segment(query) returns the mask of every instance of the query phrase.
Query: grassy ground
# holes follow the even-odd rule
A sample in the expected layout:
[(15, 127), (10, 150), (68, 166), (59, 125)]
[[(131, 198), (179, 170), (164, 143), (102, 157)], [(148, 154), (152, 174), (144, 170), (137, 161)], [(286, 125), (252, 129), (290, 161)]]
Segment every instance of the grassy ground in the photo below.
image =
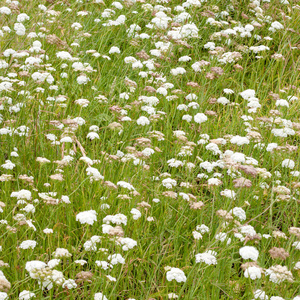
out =
[[(8, 1), (0, 1), (0, 145), (1, 157), (0, 182), (0, 299), (268, 299), (298, 299), (300, 276), (299, 177), (300, 104), (299, 63), (300, 1), (210, 1), (126, 0), (118, 2), (108, 1)], [(120, 253), (120, 259), (115, 262), (112, 256)]]

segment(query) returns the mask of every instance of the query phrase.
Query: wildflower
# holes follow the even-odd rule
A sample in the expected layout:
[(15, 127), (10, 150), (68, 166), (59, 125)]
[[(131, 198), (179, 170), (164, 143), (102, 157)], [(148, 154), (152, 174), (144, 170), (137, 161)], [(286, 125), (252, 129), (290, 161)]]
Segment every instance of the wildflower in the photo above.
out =
[(119, 48), (114, 46), (110, 48), (112, 49), (109, 50), (109, 54), (114, 54), (115, 53), (120, 54), (121, 52)]
[(256, 261), (258, 258), (259, 253), (257, 249), (255, 247), (251, 246), (246, 246), (239, 249), (239, 252), (243, 259), (250, 259), (254, 261)]
[(79, 75), (81, 76), (77, 77), (77, 83), (81, 85), (81, 84), (85, 84), (84, 85), (88, 83), (90, 80), (86, 75)]
[(266, 275), (267, 275), (271, 276), (269, 277), (270, 281), (274, 282), (275, 283), (280, 283), (286, 280), (290, 282), (293, 282), (293, 276), (291, 272), (289, 271), (288, 270), (286, 266), (276, 265), (271, 267), (265, 271)]
[(115, 215), (107, 215), (104, 219), (103, 217), (103, 221), (105, 224), (109, 224), (111, 223), (119, 225), (123, 224), (126, 225), (127, 223), (127, 217), (125, 215), (121, 214), (117, 214)]
[(269, 298), (264, 291), (263, 291), (259, 289), (254, 292), (254, 297), (255, 299), (264, 300), (268, 300)]
[(185, 74), (186, 72), (186, 70), (185, 69), (181, 67), (178, 67), (174, 69), (171, 69), (171, 74), (175, 76)]
[(76, 221), (78, 221), (82, 224), (86, 224), (93, 225), (94, 222), (97, 221), (97, 214), (95, 210), (91, 210), (87, 211), (81, 212), (76, 215)]
[(70, 289), (78, 287), (77, 286), (77, 285), (75, 281), (76, 280), (70, 279), (67, 280), (66, 279), (62, 286), (64, 288)]
[(194, 121), (199, 124), (203, 123), (204, 122), (208, 120), (206, 119), (208, 119), (206, 115), (202, 113), (197, 113), (194, 117)]
[(206, 251), (208, 252), (200, 253), (196, 254), (196, 263), (204, 262), (205, 263), (208, 265), (215, 265), (217, 264), (216, 253), (213, 251)]
[(222, 196), (225, 196), (226, 198), (235, 199), (236, 197), (236, 193), (234, 191), (227, 189), (226, 189), (220, 192), (221, 197)]
[(253, 280), (258, 279), (262, 278), (261, 277), (261, 269), (258, 267), (252, 266), (254, 267), (249, 267), (245, 270), (244, 275), (247, 278), (249, 278)]
[(128, 251), (130, 249), (135, 248), (133, 247), (137, 246), (137, 242), (134, 240), (130, 238), (120, 238), (120, 240), (119, 241), (122, 246), (122, 248), (124, 251)]
[(27, 240), (25, 241), (24, 241), (21, 243), (19, 247), (22, 249), (30, 249), (28, 248), (34, 249), (36, 246), (37, 242), (33, 240)]
[(239, 218), (240, 221), (245, 221), (246, 219), (246, 214), (244, 210), (240, 207), (234, 207), (233, 209), (228, 212), (235, 216)]
[(166, 274), (167, 280), (169, 281), (176, 280), (178, 282), (184, 282), (186, 281), (186, 277), (183, 271), (178, 268), (171, 268)]
[(177, 184), (176, 180), (169, 178), (165, 178), (167, 179), (162, 180), (162, 185), (168, 189), (172, 189), (171, 188), (176, 186)]
[(94, 296), (94, 300), (108, 300), (106, 296), (101, 293), (96, 293)]
[(274, 247), (269, 250), (270, 256), (274, 259), (278, 258), (284, 260), (288, 257), (289, 257), (289, 253), (285, 251), (285, 249), (284, 248), (280, 248)]
[(289, 159), (286, 159), (282, 161), (282, 167), (292, 169), (295, 167), (295, 163), (294, 161)]
[(137, 119), (137, 124), (142, 126), (149, 125), (150, 123), (149, 119), (146, 117), (142, 116)]
[(28, 300), (32, 298), (36, 297), (35, 293), (25, 290), (22, 290), (24, 291), (20, 292), (19, 296), (19, 300)]
[(115, 265), (119, 263), (121, 264), (125, 264), (125, 260), (122, 256), (121, 254), (117, 253), (118, 254), (113, 254), (108, 256), (108, 260), (110, 260), (110, 263), (113, 265)]
[(71, 257), (72, 255), (67, 249), (63, 248), (58, 248), (51, 254), (56, 258)]

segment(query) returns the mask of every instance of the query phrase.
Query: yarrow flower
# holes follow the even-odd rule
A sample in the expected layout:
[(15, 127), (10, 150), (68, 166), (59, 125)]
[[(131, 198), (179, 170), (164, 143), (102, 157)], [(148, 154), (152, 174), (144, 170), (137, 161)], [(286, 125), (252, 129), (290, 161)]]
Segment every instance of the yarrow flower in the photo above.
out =
[(176, 280), (178, 282), (185, 282), (187, 278), (186, 277), (183, 271), (178, 268), (171, 268), (166, 274), (167, 280), (169, 281)]
[(217, 264), (216, 253), (216, 252), (210, 250), (208, 251), (203, 253), (199, 253), (195, 255), (196, 261), (196, 263), (204, 262), (205, 264), (210, 265), (215, 265)]
[(254, 261), (257, 261), (259, 254), (258, 250), (255, 247), (251, 246), (245, 246), (239, 249), (239, 253), (242, 257), (244, 259), (250, 259)]
[(244, 275), (247, 278), (249, 278), (253, 280), (258, 279), (262, 278), (261, 277), (261, 269), (258, 267), (252, 266), (254, 267), (249, 267), (245, 270)]
[(76, 221), (78, 221), (82, 224), (86, 224), (93, 225), (94, 222), (97, 221), (97, 214), (95, 210), (91, 210), (87, 211), (81, 212), (76, 215)]
[(295, 163), (294, 161), (289, 159), (286, 159), (282, 161), (282, 167), (292, 169), (295, 167)]

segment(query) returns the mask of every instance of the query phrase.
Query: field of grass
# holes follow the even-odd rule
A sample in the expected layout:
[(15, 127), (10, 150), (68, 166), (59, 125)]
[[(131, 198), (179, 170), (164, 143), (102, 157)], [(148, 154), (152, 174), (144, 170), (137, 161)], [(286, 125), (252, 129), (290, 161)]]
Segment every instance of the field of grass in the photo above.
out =
[(177, 299), (198, 300), (241, 299), (300, 300), (300, 160), (298, 144), (300, 137), (300, 0), (186, 0), (122, 0), (114, 2), (110, 0), (34, 0), (26, 1), (0, 0), (0, 299), (31, 299), (154, 300)]

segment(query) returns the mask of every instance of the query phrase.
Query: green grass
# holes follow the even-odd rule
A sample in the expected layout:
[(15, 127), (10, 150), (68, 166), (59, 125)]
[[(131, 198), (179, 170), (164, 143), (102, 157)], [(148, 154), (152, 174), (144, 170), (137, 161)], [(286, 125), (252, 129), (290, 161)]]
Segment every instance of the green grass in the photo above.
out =
[[(35, 293), (35, 299), (94, 299), (96, 293), (102, 293), (109, 299), (169, 299), (172, 292), (180, 299), (256, 299), (255, 290), (262, 289), (271, 300), (295, 299), (299, 293), (300, 273), (294, 268), (300, 257), (295, 245), (300, 236), (290, 233), (290, 227), (299, 227), (299, 175), (290, 172), (300, 171), (298, 146), (300, 125), (299, 35), (300, 27), (299, 1), (261, 3), (259, 9), (250, 1), (210, 1), (184, 8), (191, 18), (180, 25), (194, 23), (199, 30), (198, 37), (184, 37), (179, 41), (170, 39), (167, 32), (181, 26), (169, 19), (167, 28), (157, 28), (152, 21), (161, 8), (170, 19), (182, 12), (175, 9), (183, 1), (121, 1), (123, 9), (116, 9), (109, 0), (102, 4), (91, 1), (64, 1), (58, 2), (33, 0), (18, 3), (19, 12), (8, 2), (0, 0), (0, 62), (0, 152), (1, 156), (0, 179), (0, 279), (0, 299), (24, 299), (18, 295), (25, 290)], [(53, 269), (62, 272), (64, 279), (61, 283), (51, 279), (53, 286), (50, 290), (41, 287), (42, 278), (35, 277), (25, 269), (27, 262), (37, 260), (46, 263), (53, 259), (56, 248), (66, 248), (73, 256), (63, 257)], [(124, 214), (128, 224), (109, 224), (122, 227), (123, 235), (136, 241), (137, 245), (127, 251), (122, 250), (121, 237), (102, 232), (103, 219), (106, 215)], [(242, 258), (238, 251), (245, 245), (254, 247), (260, 252), (256, 264), (262, 269), (261, 277), (253, 280), (244, 276), (243, 264), (251, 261)], [(276, 283), (264, 271), (277, 265), (286, 266), (293, 280)], [(155, 69), (134, 68), (123, 60), (130, 55), (144, 63), (137, 53), (143, 50), (148, 54)], [(109, 261), (108, 255), (120, 253), (126, 262), (105, 270), (97, 266), (95, 261)], [(217, 264), (195, 263), (195, 255), (209, 250), (216, 251)], [(219, 215), (219, 209), (229, 211), (235, 207), (243, 208), (247, 220), (241, 220), (236, 216), (227, 221)], [(248, 101), (238, 93), (253, 89), (261, 107), (249, 112)], [(75, 220), (78, 213), (95, 209), (98, 220), (91, 225)], [(175, 87), (167, 89), (169, 95), (178, 96), (169, 101), (162, 94), (145, 91), (146, 85), (157, 89), (165, 83), (172, 83)], [(183, 282), (167, 281), (168, 267), (181, 269), (187, 278)], [(26, 29), (26, 35), (17, 35), (14, 27), (19, 13), (25, 13), (31, 18), (23, 22)], [(48, 72), (55, 78), (53, 83), (35, 81), (31, 76), (34, 72)], [(197, 109), (177, 110), (178, 105), (192, 102), (185, 98), (190, 94), (196, 94)], [(232, 62), (220, 63), (221, 54), (238, 51), (243, 58)], [(141, 26), (139, 33), (148, 33), (149, 40), (127, 35), (131, 24)], [(258, 170), (263, 167), (270, 177), (258, 172), (255, 177), (241, 170), (239, 165), (251, 165)], [(151, 114), (140, 96), (157, 97), (159, 101)], [(270, 256), (269, 249), (282, 248), (290, 254), (285, 260)], [(95, 251), (86, 250), (84, 244), (94, 236), (102, 237)], [(226, 143), (218, 144), (220, 153), (216, 154), (206, 148), (207, 144), (221, 137)], [(244, 162), (228, 162), (228, 150), (244, 154)], [(150, 55), (158, 41), (171, 44), (158, 56)], [(198, 241), (193, 236), (196, 226), (203, 224), (210, 228)], [(104, 178), (94, 182), (87, 174), (87, 167), (96, 168)], [(243, 225), (251, 225), (257, 234), (253, 237), (243, 233), (242, 240), (238, 237)], [(250, 37), (242, 37), (238, 28), (249, 24), (255, 25)], [(90, 140), (87, 136), (91, 125), (99, 126), (99, 139)], [(127, 16), (125, 23), (115, 26), (102, 26), (109, 20), (115, 20), (121, 15)], [(237, 145), (230, 142), (231, 136), (249, 137), (249, 144)], [(286, 200), (279, 199), (274, 189), (277, 185), (288, 188)], [(252, 187), (235, 187), (235, 180), (241, 177), (251, 180)], [(28, 52), (26, 57), (3, 56), (7, 49)], [(25, 240), (37, 241), (35, 249), (23, 249), (18, 246)], [(290, 128), (290, 133), (282, 137), (270, 132), (275, 128)], [(198, 125), (193, 118), (198, 113), (206, 113), (208, 120)], [(55, 55), (60, 51), (68, 51), (74, 60), (62, 60)], [(195, 73), (191, 65), (202, 60), (210, 63)], [(75, 71), (72, 65), (77, 60), (92, 69)], [(12, 197), (12, 192), (31, 191), (31, 198)], [(223, 183), (219, 186), (207, 186), (208, 179), (218, 177)], [(24, 61), (29, 57), (41, 58), (41, 64), (29, 65)], [(169, 190), (161, 182), (169, 177), (177, 181)], [(185, 68), (186, 74), (174, 76), (169, 71), (178, 67)], [(235, 199), (224, 197), (220, 193), (226, 189), (236, 192)], [(285, 27), (272, 33), (269, 29), (275, 20)], [(150, 125), (140, 126), (136, 121), (142, 115), (150, 120)], [(199, 166), (204, 161), (216, 164), (211, 172)], [(286, 158), (296, 162), (292, 170), (281, 165)], [(222, 67), (223, 74), (208, 78), (214, 67)], [(80, 280), (80, 271), (88, 271), (93, 274), (89, 280)], [(121, 180), (135, 187), (135, 193), (118, 185)], [(77, 84), (77, 77), (84, 74), (90, 79), (86, 84)], [(211, 100), (222, 97), (228, 98), (231, 104), (223, 105)], [(173, 158), (182, 162), (182, 166), (172, 167), (166, 162)], [(287, 100), (290, 107), (276, 106), (276, 98)], [(270, 49), (255, 53), (248, 48), (261, 45)], [(220, 53), (205, 48), (207, 42), (214, 42)], [(40, 41), (41, 49), (30, 53), (33, 41)], [(16, 130), (21, 126), (29, 128), (26, 136), (20, 136)], [(90, 103), (84, 108), (74, 102), (79, 99), (87, 99)], [(131, 211), (134, 207), (140, 209), (141, 217), (135, 220)], [(74, 280), (74, 288), (63, 287), (62, 283), (69, 279)], [(279, 147), (271, 152), (266, 150), (268, 143), (277, 143)], [(224, 36), (221, 31), (234, 28), (236, 35)], [(84, 155), (95, 161), (92, 166), (79, 159)], [(62, 42), (53, 43), (46, 37), (55, 34)], [(101, 16), (105, 9), (114, 9), (110, 18)], [(118, 46), (122, 53), (108, 54), (112, 46)], [(145, 147), (155, 150), (151, 156), (142, 155)], [(214, 237), (219, 233), (227, 233), (223, 243)], [(205, 144), (198, 143), (203, 133), (210, 137)], [(46, 138), (47, 134), (55, 134), (57, 145)], [(23, 211), (27, 204), (33, 204), (35, 212)], [(187, 62), (177, 62), (185, 54), (192, 58)], [(12, 82), (12, 89), (5, 89), (1, 82)], [(58, 141), (65, 136), (72, 137), (72, 143)], [(85, 124), (77, 125), (72, 119), (81, 117)], [(10, 170), (5, 167), (6, 159), (15, 164)], [(204, 205), (199, 209), (193, 209), (193, 204), (201, 201)], [(84, 27), (78, 30), (71, 27), (76, 21)], [(50, 179), (53, 174), (62, 174), (62, 180)], [(64, 164), (60, 161), (69, 155), (74, 159)], [(13, 13), (6, 15), (2, 7), (10, 7)], [(188, 114), (193, 117), (190, 123), (181, 118)], [(250, 138), (251, 132), (259, 133), (260, 139)], [(145, 11), (145, 4), (151, 4), (154, 11)], [(49, 163), (37, 162), (38, 157), (47, 158)], [(69, 196), (70, 203), (61, 202), (62, 196)], [(54, 100), (63, 94), (67, 99), (62, 102)], [(47, 7), (46, 13), (37, 7), (40, 3)], [(117, 128), (110, 128), (113, 121), (122, 124)], [(208, 17), (215, 17), (215, 24), (207, 23)], [(185, 132), (185, 137), (173, 134), (179, 130)], [(280, 231), (287, 237), (276, 237), (275, 231)], [(126, 92), (130, 99), (122, 99), (119, 95)], [(50, 193), (51, 199), (45, 200), (42, 193)], [(82, 259), (87, 262), (82, 266), (74, 261)], [(285, 59), (274, 59), (274, 54), (281, 54)], [(139, 75), (140, 71), (148, 72), (146, 79)], [(161, 132), (163, 139), (158, 138), (152, 131)], [(226, 94), (223, 89), (232, 89), (234, 94)], [(44, 228), (53, 229), (53, 233), (45, 234)], [(37, 37), (29, 38), (28, 33), (36, 33)], [(196, 82), (199, 86), (192, 87), (189, 82)], [(114, 277), (116, 281), (110, 281), (106, 275)], [(89, 12), (84, 16), (77, 15), (83, 11)], [(131, 121), (121, 120), (125, 116), (130, 117)], [(255, 159), (257, 164), (249, 162), (249, 158)], [(62, 78), (61, 73), (67, 73), (67, 78)], [(226, 10), (229, 16), (220, 16)], [(245, 115), (253, 118), (243, 121)], [(100, 54), (97, 58), (90, 50)], [(204, 178), (196, 177), (203, 172)], [(157, 197), (160, 203), (152, 202)], [(12, 32), (5, 31), (7, 25)]]

